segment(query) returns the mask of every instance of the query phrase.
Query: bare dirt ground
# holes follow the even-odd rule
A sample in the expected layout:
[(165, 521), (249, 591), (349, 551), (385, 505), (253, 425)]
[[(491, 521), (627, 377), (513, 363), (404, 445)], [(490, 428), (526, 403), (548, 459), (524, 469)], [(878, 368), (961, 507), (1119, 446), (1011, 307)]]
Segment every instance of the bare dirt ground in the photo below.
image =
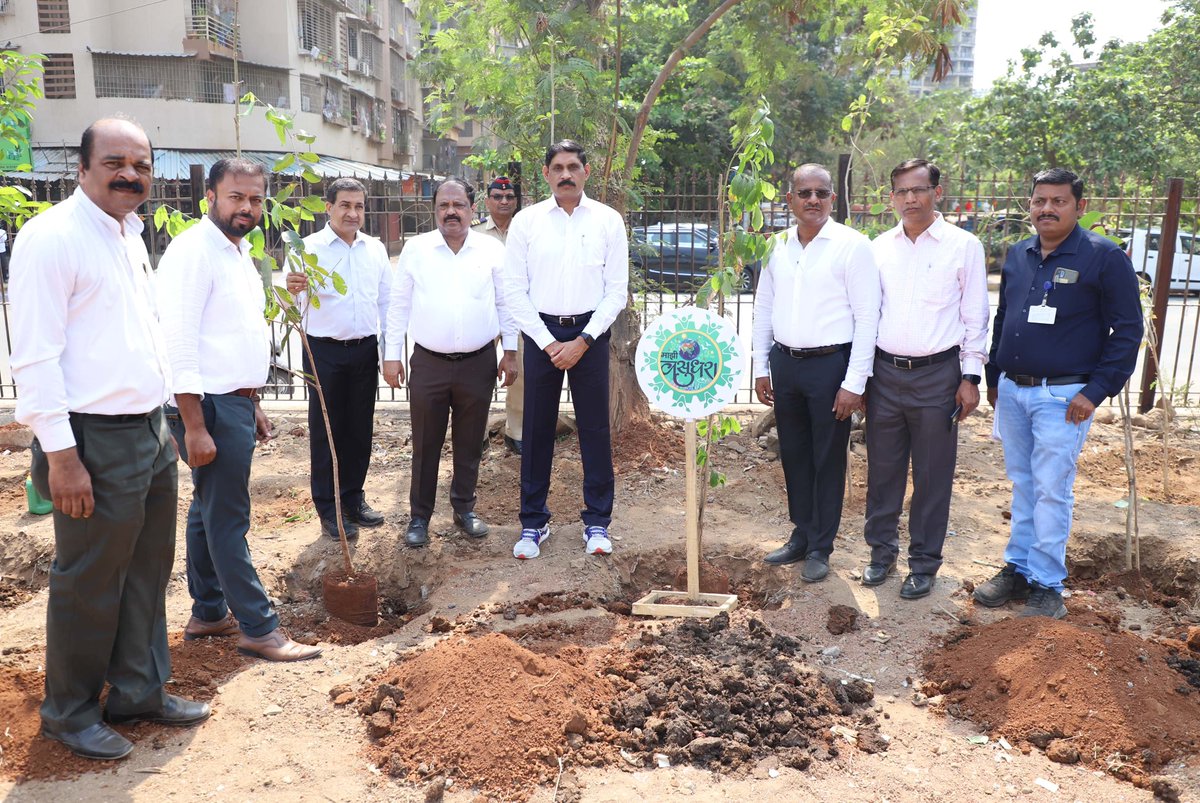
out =
[[(729, 621), (716, 626), (634, 619), (627, 605), (650, 590), (678, 584), (683, 560), (683, 482), (679, 434), (667, 423), (619, 442), (613, 557), (584, 556), (578, 516), (582, 470), (573, 436), (559, 442), (550, 502), (555, 530), (538, 561), (514, 562), (519, 462), (495, 436), (482, 469), (477, 510), (493, 527), (489, 538), (473, 542), (453, 528), (443, 485), (428, 550), (403, 549), (411, 434), (403, 412), (381, 411), (367, 499), (389, 519), (353, 546), (356, 567), (380, 578), (381, 623), (369, 629), (328, 620), (320, 600), (320, 576), (341, 559), (333, 542), (321, 538), (308, 496), (308, 457), (302, 412), (273, 413), (282, 435), (254, 457), (251, 549), (285, 624), (296, 638), (326, 645), (319, 660), (276, 666), (238, 656), (229, 642), (181, 642), (190, 606), (180, 548), (168, 595), (175, 691), (213, 703), (214, 716), (199, 727), (179, 730), (144, 724), (121, 729), (137, 742), (133, 755), (115, 764), (82, 761), (36, 735), (44, 650), (45, 582), (53, 547), (51, 521), (24, 512), (28, 451), (0, 454), (0, 794), (13, 801), (108, 800), (486, 800), (909, 801), (1010, 799), (1095, 801), (1200, 800), (1200, 664), (1197, 598), (1200, 594), (1200, 435), (1194, 423), (1178, 422), (1172, 434), (1168, 493), (1162, 492), (1163, 449), (1155, 431), (1137, 429), (1142, 575), (1123, 574), (1125, 533), (1123, 434), (1115, 424), (1095, 424), (1080, 462), (1068, 620), (1030, 625), (1011, 619), (1012, 611), (975, 608), (965, 587), (993, 575), (1006, 538), (1009, 495), (1000, 445), (989, 440), (991, 416), (978, 414), (964, 424), (945, 564), (932, 596), (912, 603), (898, 600), (899, 576), (872, 590), (857, 582), (869, 554), (861, 540), (865, 474), (863, 446), (853, 444), (851, 489), (828, 581), (805, 586), (794, 567), (769, 568), (759, 558), (788, 533), (780, 464), (748, 430), (719, 444), (712, 459), (729, 483), (709, 493), (703, 544), (712, 582), (729, 585), (741, 603)], [(185, 472), (180, 499), (191, 498)]]

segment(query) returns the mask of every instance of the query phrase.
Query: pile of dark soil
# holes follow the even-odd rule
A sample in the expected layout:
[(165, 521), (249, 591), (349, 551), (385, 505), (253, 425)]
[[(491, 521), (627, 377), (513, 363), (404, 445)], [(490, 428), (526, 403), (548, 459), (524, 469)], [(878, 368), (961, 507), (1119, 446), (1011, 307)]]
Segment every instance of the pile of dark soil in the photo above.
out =
[[(814, 759), (823, 760), (838, 755), (838, 745), (830, 728), (846, 724), (856, 707), (873, 700), (873, 688), (862, 682), (828, 681), (801, 666), (800, 641), (784, 635), (775, 635), (756, 618), (740, 618), (734, 627), (725, 612), (706, 621), (687, 620), (666, 628), (656, 636), (645, 630), (642, 637), (644, 646), (630, 653), (616, 653), (605, 671), (624, 687), (610, 706), (611, 723), (622, 732), (619, 743), (649, 767), (658, 752), (673, 762), (732, 769), (774, 753), (784, 765), (804, 769)], [(867, 712), (855, 725), (859, 748), (873, 752), (886, 749), (887, 740), (879, 738), (874, 716)]]
[(17, 607), (32, 598), (33, 592), (24, 586), (15, 583), (6, 579), (0, 579), (0, 610)]
[(313, 645), (322, 642), (330, 644), (354, 645), (390, 634), (407, 624), (423, 612), (424, 607), (412, 608), (400, 597), (382, 597), (379, 601), (379, 618), (376, 626), (370, 627), (353, 624), (329, 615), (321, 601), (282, 606), (279, 610), (281, 624), (296, 642)]
[(1008, 619), (957, 634), (926, 658), (926, 695), (943, 694), (945, 712), (975, 721), (995, 736), (1045, 749), (1051, 759), (1063, 763), (1083, 762), (1143, 786), (1149, 782), (1147, 774), (1177, 758), (1195, 754), (1200, 746), (1200, 696), (1167, 662), (1173, 658), (1166, 647), (1118, 630), (1035, 617)]

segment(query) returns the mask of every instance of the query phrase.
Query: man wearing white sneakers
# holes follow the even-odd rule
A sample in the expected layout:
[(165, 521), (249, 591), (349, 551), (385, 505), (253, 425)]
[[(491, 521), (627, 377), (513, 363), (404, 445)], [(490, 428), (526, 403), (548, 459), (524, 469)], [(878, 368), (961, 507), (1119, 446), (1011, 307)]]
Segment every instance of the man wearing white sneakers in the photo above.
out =
[(617, 211), (584, 195), (584, 186), (591, 172), (582, 145), (566, 139), (548, 148), (542, 171), (553, 196), (516, 214), (509, 229), (505, 271), (509, 304), (525, 340), (524, 361), (525, 385), (521, 478), (521, 535), (513, 549), (515, 559), (536, 559), (550, 533), (547, 502), (564, 372), (571, 387), (584, 474), (583, 541), (587, 554), (606, 555), (613, 551), (608, 531), (612, 513), (614, 486), (609, 423), (609, 328), (628, 300), (628, 242), (623, 219)]

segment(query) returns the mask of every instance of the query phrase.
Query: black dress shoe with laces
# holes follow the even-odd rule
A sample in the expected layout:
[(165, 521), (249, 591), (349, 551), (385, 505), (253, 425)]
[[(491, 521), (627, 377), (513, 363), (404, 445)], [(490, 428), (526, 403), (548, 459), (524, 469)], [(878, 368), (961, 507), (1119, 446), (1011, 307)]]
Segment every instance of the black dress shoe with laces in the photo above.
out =
[(428, 528), (429, 524), (428, 520), (418, 517), (413, 517), (410, 522), (404, 537), (405, 543), (411, 547), (425, 547), (429, 542)]
[(128, 740), (103, 722), (98, 722), (82, 730), (74, 732), (55, 732), (43, 726), (42, 733), (43, 737), (61, 742), (73, 753), (86, 758), (100, 760), (114, 760), (124, 758), (133, 750), (133, 744)]
[(764, 562), (773, 565), (786, 565), (795, 563), (804, 559), (808, 553), (806, 542), (791, 538), (785, 545), (770, 552), (763, 558)]
[(895, 569), (895, 560), (888, 563), (881, 563), (871, 562), (863, 572), (861, 581), (862, 585), (870, 587), (881, 585), (892, 574)]
[[(329, 516), (327, 517), (321, 517), (322, 534), (332, 540), (339, 541), (341, 537), (338, 528), (335, 516)], [(342, 523), (345, 534), (348, 541), (353, 541), (357, 539), (359, 532), (358, 524), (349, 515), (344, 515)]]
[(810, 552), (806, 557), (800, 576), (804, 582), (813, 583), (820, 582), (828, 575), (829, 571), (828, 558), (818, 552)]
[(366, 502), (363, 502), (359, 508), (350, 517), (359, 525), (365, 527), (377, 527), (383, 524), (385, 520), (384, 516), (370, 507)]
[(473, 512), (467, 512), (462, 514), (455, 513), (453, 517), (454, 523), (458, 526), (469, 536), (473, 538), (481, 538), (485, 536), (489, 533), (489, 527), (478, 515)]
[(178, 726), (192, 725), (208, 718), (211, 712), (210, 706), (206, 703), (193, 701), (167, 693), (165, 703), (161, 709), (135, 714), (115, 714), (105, 711), (105, 720), (112, 724), (124, 724), (145, 721)]
[(918, 599), (929, 595), (934, 587), (936, 575), (932, 574), (910, 573), (904, 580), (900, 593), (901, 598), (909, 600)]
[(522, 441), (513, 438), (507, 435), (504, 436), (504, 441), (506, 445), (511, 451), (517, 455), (522, 455)]

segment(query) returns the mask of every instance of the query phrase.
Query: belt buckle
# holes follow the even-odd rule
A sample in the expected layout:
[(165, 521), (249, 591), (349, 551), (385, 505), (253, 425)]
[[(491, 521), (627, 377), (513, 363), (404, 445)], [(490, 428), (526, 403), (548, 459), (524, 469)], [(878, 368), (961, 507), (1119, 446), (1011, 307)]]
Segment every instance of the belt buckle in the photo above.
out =
[(559, 326), (571, 326), (575, 324), (575, 316), (559, 316)]
[(908, 370), (912, 370), (912, 358), (906, 357), (894, 357), (893, 360), (895, 367)]

